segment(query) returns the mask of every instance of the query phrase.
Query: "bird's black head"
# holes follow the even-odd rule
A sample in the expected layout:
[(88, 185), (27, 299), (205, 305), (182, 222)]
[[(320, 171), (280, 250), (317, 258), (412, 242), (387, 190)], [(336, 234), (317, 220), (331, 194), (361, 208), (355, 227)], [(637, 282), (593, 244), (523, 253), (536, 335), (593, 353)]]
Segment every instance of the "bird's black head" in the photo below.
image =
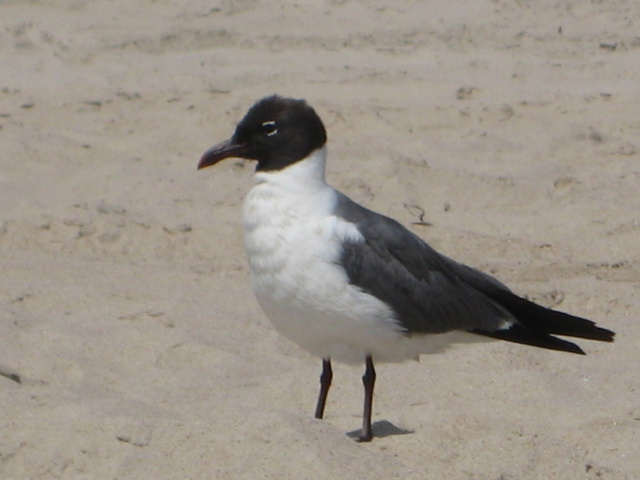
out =
[(253, 105), (238, 125), (232, 137), (205, 152), (198, 165), (198, 169), (213, 165), (226, 158), (235, 157), (258, 160), (257, 170), (266, 171), (280, 170), (306, 157), (313, 151), (322, 147), (326, 142), (326, 132), (321, 120), (312, 108), (303, 100), (290, 99), (274, 95), (262, 99)]

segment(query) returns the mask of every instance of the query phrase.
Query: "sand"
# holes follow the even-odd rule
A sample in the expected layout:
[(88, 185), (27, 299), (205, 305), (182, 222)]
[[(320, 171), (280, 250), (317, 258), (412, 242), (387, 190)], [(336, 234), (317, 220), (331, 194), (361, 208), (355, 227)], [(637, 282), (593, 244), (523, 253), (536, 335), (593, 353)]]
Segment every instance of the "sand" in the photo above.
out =
[[(640, 7), (631, 1), (327, 1), (323, 2), (56, 0), (0, 2), (0, 204), (0, 479), (324, 479), (328, 478), (490, 480), (640, 478), (640, 381), (637, 322), (640, 315), (640, 99), (640, 39), (637, 28)], [(379, 365), (372, 444), (358, 444), (348, 434), (359, 427), (362, 400), (360, 368), (337, 365), (324, 422), (312, 419), (321, 363), (275, 333), (253, 299), (241, 242), (240, 208), (254, 166), (236, 159), (197, 173), (195, 166), (203, 150), (227, 137), (253, 101), (272, 93), (307, 98), (325, 121), (330, 135), (329, 181), (361, 203), (398, 219), (442, 252), (494, 274), (518, 292), (541, 303), (594, 319), (619, 333), (614, 345), (583, 341), (586, 358), (498, 342), (475, 344), (405, 364)]]

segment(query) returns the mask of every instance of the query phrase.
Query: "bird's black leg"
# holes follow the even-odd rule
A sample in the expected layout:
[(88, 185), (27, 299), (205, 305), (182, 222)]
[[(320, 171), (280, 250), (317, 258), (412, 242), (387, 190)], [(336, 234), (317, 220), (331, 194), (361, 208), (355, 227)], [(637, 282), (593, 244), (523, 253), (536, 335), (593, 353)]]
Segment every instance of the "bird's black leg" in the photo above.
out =
[(370, 442), (373, 436), (371, 422), (373, 398), (374, 387), (376, 378), (376, 374), (371, 356), (366, 356), (366, 369), (362, 378), (364, 387), (364, 402), (363, 421), (361, 433), (359, 440), (361, 442)]
[(330, 388), (333, 376), (331, 363), (330, 359), (323, 359), (323, 368), (322, 373), (320, 377), (320, 389), (317, 402), (315, 414), (315, 418), (322, 419), (323, 417), (326, 401), (329, 389)]

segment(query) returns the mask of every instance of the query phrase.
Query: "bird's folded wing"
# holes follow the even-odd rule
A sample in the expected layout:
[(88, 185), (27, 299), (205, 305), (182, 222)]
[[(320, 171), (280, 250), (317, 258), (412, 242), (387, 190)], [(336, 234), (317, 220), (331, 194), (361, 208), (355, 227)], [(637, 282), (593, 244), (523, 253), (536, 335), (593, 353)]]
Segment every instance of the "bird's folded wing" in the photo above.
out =
[(441, 255), (419, 238), (394, 220), (361, 207), (345, 197), (341, 197), (338, 212), (345, 220), (355, 223), (363, 238), (360, 242), (346, 243), (343, 250), (342, 261), (351, 282), (389, 304), (397, 314), (399, 320), (408, 332), (438, 333), (458, 329), (515, 342), (580, 353), (581, 349), (572, 343), (550, 336), (556, 334), (612, 342), (614, 334), (609, 330), (598, 327), (592, 321), (543, 307), (518, 296), (503, 284), (491, 276)]
[(461, 274), (478, 277), (477, 282), (484, 281), (493, 288), (509, 290), (496, 280), (472, 269), (468, 272), (459, 264), (439, 254), (424, 242), (392, 219), (382, 216), (351, 203), (340, 211), (346, 220), (354, 222), (363, 237), (364, 241), (344, 243), (341, 262), (347, 272), (350, 282), (390, 305), (395, 312), (398, 320), (408, 332), (440, 333), (455, 330), (485, 330), (490, 332), (506, 328), (513, 322), (513, 315), (462, 279)]

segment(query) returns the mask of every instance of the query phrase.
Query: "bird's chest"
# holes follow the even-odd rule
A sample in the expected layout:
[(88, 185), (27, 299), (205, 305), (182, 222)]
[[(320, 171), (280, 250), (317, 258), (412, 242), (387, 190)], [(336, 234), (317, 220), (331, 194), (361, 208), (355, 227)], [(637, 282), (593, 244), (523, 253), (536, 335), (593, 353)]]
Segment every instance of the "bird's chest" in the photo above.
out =
[(380, 358), (387, 358), (374, 346), (400, 336), (400, 329), (389, 307), (373, 296), (350, 284), (348, 276), (340, 261), (344, 242), (360, 242), (365, 241), (356, 226), (332, 214), (335, 191), (327, 190), (316, 195), (293, 196), (263, 185), (252, 188), (245, 201), (244, 210), (245, 245), (249, 263), (253, 290), (262, 309), (278, 331), (315, 355), (351, 362), (358, 362), (375, 350)]
[[(314, 297), (328, 288), (325, 280), (329, 277), (339, 275), (336, 265), (341, 254), (341, 244), (334, 230), (336, 219), (330, 215), (327, 205), (331, 201), (325, 194), (306, 198), (290, 195), (265, 186), (256, 186), (250, 192), (245, 201), (243, 216), (245, 236), (245, 246), (250, 268), (253, 289), (261, 302), (269, 300), (280, 302), (306, 302), (313, 292)], [(344, 284), (346, 279), (338, 283)]]

